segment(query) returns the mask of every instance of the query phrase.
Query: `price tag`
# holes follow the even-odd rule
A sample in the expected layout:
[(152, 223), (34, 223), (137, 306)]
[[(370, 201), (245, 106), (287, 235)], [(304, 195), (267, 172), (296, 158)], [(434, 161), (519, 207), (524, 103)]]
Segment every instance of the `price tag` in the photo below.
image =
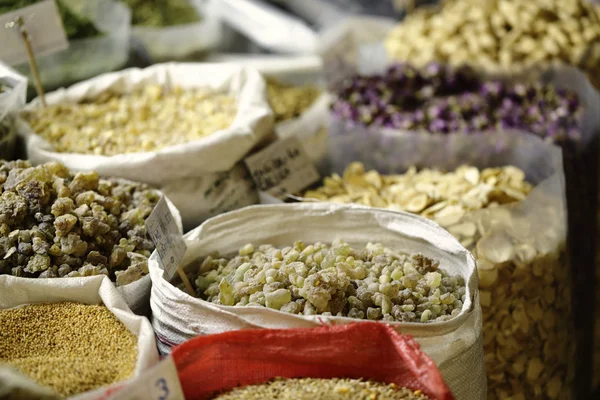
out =
[(246, 158), (245, 162), (250, 171), (252, 178), (260, 191), (266, 192), (272, 196), (282, 199), (288, 194), (297, 192), (307, 187), (318, 180), (320, 176), (317, 170), (310, 159), (305, 152), (303, 147), (299, 140), (295, 137), (289, 137), (289, 138), (278, 140), (266, 148)]
[(19, 30), (16, 24), (17, 17), (21, 17), (31, 42), (32, 48), (36, 56), (42, 56), (68, 48), (68, 42), (57, 6), (54, 0), (45, 0), (26, 7), (0, 15), (0, 59), (11, 65), (19, 64), (28, 60), (28, 55)]
[(169, 356), (156, 365), (128, 383), (121, 389), (106, 398), (106, 400), (145, 400), (149, 399), (156, 400), (183, 400), (185, 399), (178, 376), (176, 367), (174, 363), (173, 358)]
[(164, 278), (170, 280), (176, 272), (179, 265), (185, 254), (187, 247), (173, 216), (164, 197), (163, 195), (150, 215), (146, 220), (145, 225), (159, 255), (159, 259), (164, 271)]

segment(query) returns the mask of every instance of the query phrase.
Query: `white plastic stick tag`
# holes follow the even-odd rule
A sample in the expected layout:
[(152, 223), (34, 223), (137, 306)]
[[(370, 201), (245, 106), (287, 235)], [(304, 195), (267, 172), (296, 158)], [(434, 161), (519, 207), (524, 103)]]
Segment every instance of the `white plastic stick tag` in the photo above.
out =
[(33, 52), (37, 56), (41, 56), (66, 49), (69, 45), (60, 15), (55, 0), (45, 0), (38, 3), (0, 15), (0, 59), (11, 65), (19, 64), (28, 60), (28, 54), (18, 27), (16, 23), (17, 18), (21, 17), (30, 40)]
[(305, 151), (299, 139), (293, 136), (288, 138), (278, 140), (266, 148), (246, 158), (245, 162), (258, 189), (280, 199), (285, 198), (287, 194), (292, 194), (304, 189), (319, 179), (320, 175)]
[(174, 218), (169, 208), (164, 196), (162, 196), (145, 223), (147, 230), (154, 244), (159, 255), (159, 260), (162, 265), (164, 272), (164, 278), (170, 280), (176, 272), (179, 265), (187, 249), (185, 242), (178, 228)]
[(172, 357), (169, 356), (156, 365), (128, 383), (125, 387), (112, 395), (106, 400), (145, 400), (149, 399), (156, 400), (183, 400), (185, 399), (178, 376), (175, 364)]

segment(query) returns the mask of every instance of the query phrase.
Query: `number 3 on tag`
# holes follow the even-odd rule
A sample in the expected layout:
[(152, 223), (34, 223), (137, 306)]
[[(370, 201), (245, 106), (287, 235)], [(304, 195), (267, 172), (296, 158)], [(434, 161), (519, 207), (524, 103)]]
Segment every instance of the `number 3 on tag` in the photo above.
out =
[(166, 380), (167, 379), (160, 377), (155, 383), (155, 387), (157, 390), (155, 399), (158, 400), (168, 400), (169, 398), (169, 393), (168, 384)]

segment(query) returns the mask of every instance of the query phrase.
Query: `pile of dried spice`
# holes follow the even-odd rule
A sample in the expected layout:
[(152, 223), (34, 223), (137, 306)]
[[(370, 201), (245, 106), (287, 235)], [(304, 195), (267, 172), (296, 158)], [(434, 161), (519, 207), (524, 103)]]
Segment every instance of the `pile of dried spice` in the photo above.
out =
[(430, 399), (419, 390), (413, 390), (392, 384), (354, 379), (342, 379), (338, 378), (328, 379), (307, 378), (297, 379), (287, 379), (279, 378), (270, 382), (259, 385), (251, 385), (235, 389), (229, 392), (217, 396), (212, 400), (269, 400), (273, 399), (284, 400), (371, 400), (425, 400)]
[(295, 314), (341, 316), (360, 319), (411, 322), (439, 322), (448, 320), (460, 314), (466, 297), (464, 278), (449, 276), (447, 272), (438, 269), (439, 263), (420, 254), (409, 255), (386, 248), (382, 245), (369, 243), (364, 248), (354, 248), (339, 239), (328, 245), (323, 243), (305, 244), (300, 241), (281, 249), (265, 243), (255, 248), (251, 243), (244, 246), (235, 257), (226, 258), (213, 255), (202, 260), (198, 268), (198, 277), (195, 282), (199, 296), (208, 301), (228, 306), (261, 306)]
[(24, 306), (0, 311), (0, 362), (12, 366), (42, 385), (50, 387), (60, 395), (66, 397), (91, 390), (127, 379), (133, 374), (137, 360), (137, 339), (104, 305), (87, 305), (75, 303), (51, 303)]
[(94, 172), (80, 172), (73, 175), (64, 165), (53, 162), (34, 167), (28, 162), (20, 160), (10, 162), (0, 161), (0, 274), (37, 278), (78, 277), (103, 274), (108, 276), (120, 286), (137, 280), (148, 273), (147, 260), (154, 248), (145, 228), (145, 219), (149, 216), (159, 199), (159, 192), (144, 184), (120, 180), (103, 180)]

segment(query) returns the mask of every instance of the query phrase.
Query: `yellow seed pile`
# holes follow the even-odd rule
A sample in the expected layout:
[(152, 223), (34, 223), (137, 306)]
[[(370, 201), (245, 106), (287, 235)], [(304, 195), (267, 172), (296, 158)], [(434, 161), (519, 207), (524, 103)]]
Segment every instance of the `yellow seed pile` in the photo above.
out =
[(287, 379), (279, 378), (265, 384), (249, 386), (238, 388), (214, 398), (214, 400), (269, 400), (273, 399), (284, 400), (384, 400), (425, 400), (429, 399), (420, 390), (414, 391), (410, 389), (391, 384), (353, 379), (318, 379), (314, 378), (294, 379)]
[(137, 361), (137, 339), (105, 306), (70, 303), (43, 304), (29, 305), (13, 309), (0, 310), (0, 364), (5, 363), (16, 368), (42, 385), (50, 387), (62, 396), (70, 396), (127, 379), (132, 375)]
[(209, 135), (230, 126), (237, 113), (237, 102), (233, 96), (208, 89), (185, 90), (180, 87), (166, 88), (156, 85), (149, 85), (127, 94), (121, 94), (108, 91), (95, 98), (79, 103), (61, 103), (21, 113), (22, 117), (29, 123), (32, 129), (53, 146), (56, 151), (87, 154), (110, 155), (158, 150), (169, 146), (186, 143)]
[(321, 90), (315, 86), (309, 85), (296, 86), (284, 83), (273, 78), (267, 78), (267, 91), (269, 103), (275, 115), (275, 121), (280, 122), (299, 117), (304, 111), (310, 107), (313, 103), (321, 94)]
[(441, 7), (420, 10), (410, 15), (400, 24), (390, 32), (385, 44), (391, 58), (421, 65), (434, 60), (457, 65), (468, 63), (480, 66), (489, 71), (507, 70), (558, 61), (587, 68), (597, 68), (598, 56), (595, 48), (600, 38), (600, 7), (587, 0), (448, 0), (441, 3)]

